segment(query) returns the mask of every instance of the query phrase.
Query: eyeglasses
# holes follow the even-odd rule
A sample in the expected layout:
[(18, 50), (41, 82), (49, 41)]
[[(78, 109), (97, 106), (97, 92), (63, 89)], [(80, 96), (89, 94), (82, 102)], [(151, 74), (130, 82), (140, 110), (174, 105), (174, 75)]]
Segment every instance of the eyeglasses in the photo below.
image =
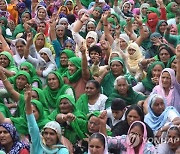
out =
[(100, 124), (98, 123), (93, 122), (89, 121), (87, 122), (91, 125), (98, 126)]

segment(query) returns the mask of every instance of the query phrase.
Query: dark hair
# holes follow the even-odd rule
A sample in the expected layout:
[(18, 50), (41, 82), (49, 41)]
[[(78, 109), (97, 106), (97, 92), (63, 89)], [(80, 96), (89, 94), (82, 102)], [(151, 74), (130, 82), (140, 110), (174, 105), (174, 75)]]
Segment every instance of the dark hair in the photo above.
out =
[(158, 58), (160, 54), (163, 49), (167, 50), (170, 56), (170, 57), (174, 56), (174, 54), (170, 47), (169, 47), (165, 44), (161, 44), (158, 49), (159, 51)]
[(21, 40), (23, 39), (18, 39), (15, 44), (16, 46), (18, 42), (20, 42), (24, 45), (26, 45), (25, 41)]
[(127, 109), (127, 110), (125, 114), (125, 121), (127, 121), (127, 115), (128, 115), (130, 111), (135, 110), (138, 114), (139, 115), (142, 122), (144, 121), (144, 114), (142, 108), (138, 105), (134, 105), (136, 104), (132, 105)]
[(123, 99), (119, 98), (116, 98), (112, 100), (111, 106), (111, 110), (122, 110), (126, 107), (126, 103)]
[(171, 130), (175, 130), (178, 134), (179, 137), (180, 135), (180, 128), (179, 130), (178, 126), (175, 125), (175, 126), (170, 127), (168, 131), (169, 132)]
[(100, 46), (96, 45), (94, 45), (88, 49), (89, 53), (89, 57), (92, 51), (94, 51), (98, 53), (100, 54), (98, 55), (102, 55), (102, 48), (101, 50)]
[(69, 24), (71, 24), (75, 22), (76, 18), (73, 14), (69, 14), (68, 16), (67, 14), (67, 19)]
[(141, 123), (137, 121), (138, 122), (136, 122), (131, 125), (131, 129), (135, 127), (136, 126), (141, 127), (139, 128), (143, 131), (141, 132), (144, 132), (144, 127)]
[(90, 83), (94, 83), (93, 84), (96, 88), (96, 89), (100, 90), (100, 85), (98, 81), (94, 80), (89, 80), (89, 82), (88, 80), (86, 84)]
[(101, 133), (97, 132), (98, 133), (94, 133), (90, 136), (89, 141), (90, 141), (95, 138), (100, 140), (100, 141), (104, 146), (105, 149), (105, 138), (104, 137)]

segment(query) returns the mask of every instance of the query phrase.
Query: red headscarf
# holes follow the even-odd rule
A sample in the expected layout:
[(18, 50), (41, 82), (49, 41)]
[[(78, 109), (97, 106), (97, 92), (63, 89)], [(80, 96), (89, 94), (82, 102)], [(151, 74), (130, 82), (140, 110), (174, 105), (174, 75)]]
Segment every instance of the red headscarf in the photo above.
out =
[(148, 14), (148, 17), (147, 24), (150, 29), (152, 33), (155, 32), (156, 28), (156, 26), (159, 20), (157, 14), (155, 13), (152, 13)]

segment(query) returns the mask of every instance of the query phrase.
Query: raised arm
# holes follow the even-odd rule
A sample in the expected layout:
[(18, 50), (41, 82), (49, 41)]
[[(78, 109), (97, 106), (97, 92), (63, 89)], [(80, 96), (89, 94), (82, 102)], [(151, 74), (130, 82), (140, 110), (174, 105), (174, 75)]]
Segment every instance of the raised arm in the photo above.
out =
[(29, 49), (30, 47), (33, 43), (33, 34), (32, 33), (28, 33), (27, 36), (27, 41), (26, 48), (24, 54), (24, 58), (27, 59), (29, 55)]
[(177, 61), (177, 65), (176, 78), (179, 84), (180, 84), (180, 43), (176, 48), (176, 55)]
[(26, 108), (26, 114), (28, 115), (32, 114), (31, 100), (32, 93), (32, 89), (31, 89), (30, 85), (27, 84), (25, 87), (25, 96), (24, 94), (26, 103), (25, 110)]
[(80, 49), (80, 50), (82, 54), (82, 64), (81, 62), (82, 68), (82, 76), (84, 80), (88, 81), (90, 78), (90, 72), (88, 68), (88, 64), (86, 54), (86, 49), (83, 45)]
[(17, 102), (19, 101), (20, 94), (16, 91), (14, 89), (10, 82), (8, 80), (3, 71), (3, 69), (0, 65), (0, 77), (6, 89), (11, 96), (14, 101)]
[(11, 50), (10, 50), (9, 46), (4, 38), (2, 34), (2, 30), (0, 26), (0, 40), (2, 44), (3, 51), (7, 51), (11, 53), (12, 54)]
[(58, 39), (57, 38), (55, 28), (56, 30), (56, 21), (53, 19), (51, 19), (50, 24), (50, 32), (49, 33), (51, 41)]
[(103, 111), (99, 116), (100, 122), (100, 132), (106, 136), (107, 136), (106, 129), (107, 115), (107, 111)]

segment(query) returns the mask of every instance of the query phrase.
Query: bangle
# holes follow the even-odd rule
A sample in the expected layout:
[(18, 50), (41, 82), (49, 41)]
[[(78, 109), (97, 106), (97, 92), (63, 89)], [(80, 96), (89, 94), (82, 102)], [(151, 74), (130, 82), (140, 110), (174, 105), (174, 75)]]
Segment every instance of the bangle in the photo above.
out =
[(2, 81), (4, 82), (8, 79), (6, 78), (3, 80)]

